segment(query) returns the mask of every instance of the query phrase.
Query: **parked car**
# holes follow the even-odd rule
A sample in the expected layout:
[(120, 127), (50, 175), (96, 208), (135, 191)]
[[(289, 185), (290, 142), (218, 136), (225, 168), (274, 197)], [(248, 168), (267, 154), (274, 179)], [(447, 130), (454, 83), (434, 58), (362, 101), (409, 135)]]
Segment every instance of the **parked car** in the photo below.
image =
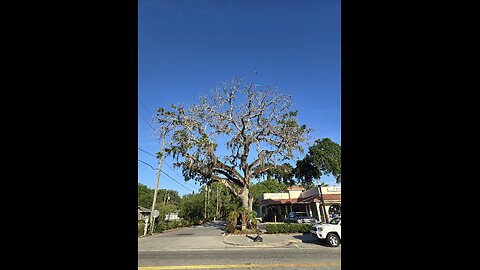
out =
[(313, 225), (311, 230), (310, 232), (314, 235), (321, 241), (326, 241), (327, 244), (332, 247), (337, 247), (340, 245), (341, 237), (341, 218), (336, 217), (338, 218), (333, 218), (329, 223), (325, 224), (317, 224)]
[(307, 215), (307, 213), (305, 212), (290, 212), (287, 218), (286, 222), (288, 223), (292, 222), (299, 223), (317, 223), (317, 220), (312, 216)]

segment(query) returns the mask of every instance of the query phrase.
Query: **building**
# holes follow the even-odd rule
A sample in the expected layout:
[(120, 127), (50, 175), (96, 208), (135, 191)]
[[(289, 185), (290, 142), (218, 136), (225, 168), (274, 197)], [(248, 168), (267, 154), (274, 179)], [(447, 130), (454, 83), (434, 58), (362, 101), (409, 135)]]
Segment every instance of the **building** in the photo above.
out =
[(151, 211), (148, 209), (141, 206), (138, 206), (138, 220), (145, 220), (145, 218), (149, 216)]
[(178, 217), (179, 211), (175, 211), (177, 212), (173, 212), (165, 215), (165, 219), (163, 220), (168, 221), (179, 220), (180, 218)]
[(263, 222), (278, 222), (285, 221), (289, 212), (305, 212), (320, 221), (328, 221), (333, 213), (341, 215), (341, 186), (322, 187), (316, 186), (313, 188), (305, 191), (303, 187), (297, 186), (290, 186), (287, 193), (265, 193), (259, 196), (258, 201), (254, 207), (258, 217), (261, 217)]

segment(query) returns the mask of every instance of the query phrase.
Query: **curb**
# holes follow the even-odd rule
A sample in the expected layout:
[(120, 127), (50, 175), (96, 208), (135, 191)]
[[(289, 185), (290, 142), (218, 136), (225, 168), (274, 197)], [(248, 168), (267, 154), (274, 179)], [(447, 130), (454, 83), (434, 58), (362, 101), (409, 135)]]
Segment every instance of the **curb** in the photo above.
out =
[[(288, 240), (287, 242), (283, 242), (276, 244), (265, 244), (261, 242), (259, 242), (259, 244), (254, 243), (256, 242), (246, 244), (242, 243), (228, 242), (230, 241), (225, 240), (226, 235), (227, 236), (226, 234), (223, 238), (223, 243), (230, 245), (242, 247), (277, 247), (288, 246), (288, 245), (302, 242), (299, 240)], [(244, 235), (239, 235), (242, 236)]]
[(179, 227), (181, 228), (177, 228), (166, 230), (160, 233), (157, 233), (142, 235), (137, 238), (151, 237), (150, 236), (162, 235), (161, 234), (174, 231), (186, 228), (191, 228), (189, 227)]

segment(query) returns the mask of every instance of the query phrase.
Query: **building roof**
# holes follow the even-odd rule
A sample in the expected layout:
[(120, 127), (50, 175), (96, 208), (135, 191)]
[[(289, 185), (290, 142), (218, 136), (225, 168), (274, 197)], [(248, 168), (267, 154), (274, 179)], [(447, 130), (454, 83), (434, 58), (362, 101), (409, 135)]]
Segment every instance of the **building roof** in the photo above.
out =
[(305, 189), (301, 186), (296, 186), (295, 185), (288, 187), (287, 190), (295, 190), (302, 191)]
[(142, 212), (150, 212), (150, 210), (141, 206), (138, 206), (138, 209)]

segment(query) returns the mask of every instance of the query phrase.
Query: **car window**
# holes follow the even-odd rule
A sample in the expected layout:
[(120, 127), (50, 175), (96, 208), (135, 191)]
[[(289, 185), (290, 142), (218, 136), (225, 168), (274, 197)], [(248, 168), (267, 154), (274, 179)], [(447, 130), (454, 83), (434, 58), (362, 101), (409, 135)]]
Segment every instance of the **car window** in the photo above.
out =
[(335, 218), (331, 220), (330, 223), (331, 224), (337, 224), (342, 220), (339, 218)]

